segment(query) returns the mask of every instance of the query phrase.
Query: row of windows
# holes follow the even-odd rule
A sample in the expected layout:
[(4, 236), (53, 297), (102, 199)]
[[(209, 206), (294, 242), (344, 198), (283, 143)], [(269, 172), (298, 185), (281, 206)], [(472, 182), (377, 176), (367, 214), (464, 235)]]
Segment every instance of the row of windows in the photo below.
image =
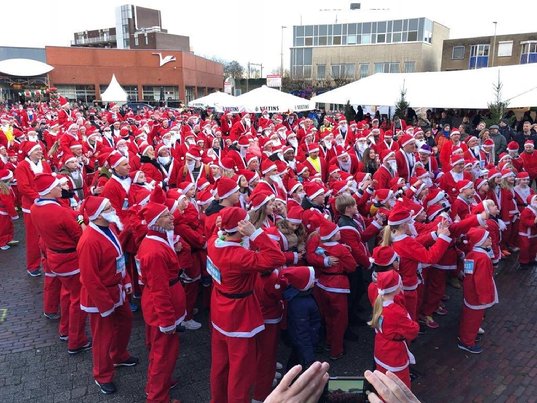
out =
[[(85, 102), (91, 102), (96, 99), (96, 93), (94, 85), (57, 85), (58, 91), (63, 96), (71, 100), (79, 100)], [(142, 99), (146, 101), (175, 100), (179, 99), (179, 88), (174, 86), (143, 86), (142, 89), (143, 90)], [(138, 88), (134, 85), (126, 85), (122, 87), (128, 93), (128, 100), (133, 101), (138, 100)], [(101, 95), (105, 91), (108, 86), (107, 84), (102, 84), (99, 86)], [(203, 92), (206, 90), (199, 89)]]
[(345, 45), (354, 45), (376, 43), (390, 43), (424, 41), (431, 43), (433, 25), (432, 21), (424, 18), (411, 19), (362, 23), (344, 24), (317, 25), (295, 26), (293, 38), (294, 46), (322, 46)]
[[(469, 63), (469, 69), (488, 67), (488, 60), (491, 50), (489, 44), (477, 44), (470, 46)], [(537, 62), (537, 41), (529, 41), (521, 44), (521, 49), (520, 64), (535, 63)], [(496, 57), (511, 57), (513, 50), (513, 41), (499, 41)], [(452, 46), (452, 60), (464, 60), (466, 49), (463, 45)]]
[[(345, 63), (341, 64), (332, 64), (328, 67), (324, 64), (316, 64), (315, 80), (336, 79), (347, 79), (352, 80), (366, 77), (370, 75), (370, 63), (359, 63), (358, 65), (351, 63)], [(416, 61), (407, 61), (402, 64), (398, 62), (383, 62), (373, 63), (374, 73), (398, 73), (402, 72), (411, 73), (416, 71)], [(299, 78), (309, 79), (313, 78), (312, 71), (312, 66), (294, 66), (292, 70), (293, 79), (301, 79)]]

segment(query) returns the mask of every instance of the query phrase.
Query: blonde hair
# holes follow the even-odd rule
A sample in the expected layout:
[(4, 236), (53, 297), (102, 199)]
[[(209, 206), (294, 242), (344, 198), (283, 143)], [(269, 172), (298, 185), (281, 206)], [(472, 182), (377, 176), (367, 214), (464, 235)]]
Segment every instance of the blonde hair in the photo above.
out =
[(337, 196), (335, 200), (335, 206), (338, 213), (342, 215), (345, 214), (346, 207), (350, 207), (356, 204), (356, 201), (351, 195), (347, 194), (342, 194), (338, 196)]
[(290, 227), (290, 223), (287, 219), (283, 219), (276, 222), (276, 225), (282, 234), (286, 236), (290, 247), (293, 240), (295, 239), (289, 239), (296, 235), (296, 245), (298, 250), (302, 250), (305, 248), (306, 236), (306, 231), (304, 225), (300, 224), (296, 230), (296, 231)]
[[(388, 225), (385, 227), (384, 228), (382, 233), (382, 237), (381, 246), (391, 246), (392, 242), (392, 226)], [(396, 226), (393, 226), (393, 229), (396, 229)]]
[(254, 211), (255, 210), (250, 210), (248, 213), (249, 221), (254, 225), (256, 229), (258, 229), (262, 227), (263, 223), (267, 217), (266, 210), (266, 206), (262, 206), (262, 207)]
[(500, 185), (502, 189), (513, 189), (514, 185), (509, 183), (507, 180), (509, 178), (502, 178), (501, 184)]
[(5, 182), (1, 181), (0, 182), (0, 194), (6, 195), (10, 193), (10, 189), (8, 185)]
[(372, 328), (376, 329), (380, 329), (380, 319), (382, 315), (383, 309), (383, 296), (379, 294), (376, 299), (373, 306), (372, 317), (370, 321), (368, 323)]

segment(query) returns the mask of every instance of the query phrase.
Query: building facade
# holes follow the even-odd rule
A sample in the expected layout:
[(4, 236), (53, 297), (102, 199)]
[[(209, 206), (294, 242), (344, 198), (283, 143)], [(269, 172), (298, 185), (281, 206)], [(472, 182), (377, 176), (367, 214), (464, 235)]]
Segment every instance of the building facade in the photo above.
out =
[(170, 34), (162, 26), (161, 12), (158, 10), (135, 6), (136, 5), (123, 5), (116, 8), (115, 16), (116, 18), (116, 26), (102, 29), (78, 32), (74, 34), (74, 39), (71, 43), (71, 46), (82, 47), (97, 47), (127, 49), (152, 49), (175, 50), (186, 52), (190, 52), (190, 45), (188, 36)]
[(176, 103), (180, 100), (187, 102), (198, 97), (206, 95), (217, 90), (222, 90), (224, 78), (223, 65), (195, 55), (189, 52), (121, 49), (114, 49), (71, 47), (45, 47), (46, 63), (55, 68), (49, 74), (50, 85), (58, 88), (58, 92), (71, 100), (78, 100), (89, 102), (100, 99), (100, 94), (107, 88), (113, 74), (128, 94), (130, 101), (136, 101)]
[(388, 73), (434, 71), (440, 70), (443, 41), (449, 37), (449, 28), (427, 18), (410, 18), (408, 19), (385, 20), (351, 23), (342, 23), (318, 25), (302, 25), (293, 27), (293, 46), (291, 50), (291, 78), (316, 82), (343, 79), (352, 81), (379, 72)]
[[(48, 76), (46, 73), (29, 76), (22, 76), (15, 72), (5, 71), (0, 67), (0, 101), (13, 100), (19, 100), (21, 91), (28, 90), (34, 91), (37, 90), (46, 90), (48, 83)], [(9, 47), (0, 47), (0, 62), (15, 59), (22, 59), (31, 62), (33, 61), (45, 63), (46, 59), (45, 49), (41, 48), (17, 47)]]
[(442, 71), (457, 70), (461, 70), (510, 65), (533, 63), (537, 63), (537, 33), (524, 33), (518, 34), (452, 39), (444, 41), (442, 56)]

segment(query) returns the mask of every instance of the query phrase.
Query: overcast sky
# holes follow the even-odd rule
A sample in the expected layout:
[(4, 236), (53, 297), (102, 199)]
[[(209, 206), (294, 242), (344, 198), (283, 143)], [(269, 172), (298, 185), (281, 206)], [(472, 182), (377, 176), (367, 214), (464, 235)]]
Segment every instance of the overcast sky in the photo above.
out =
[[(192, 49), (196, 54), (209, 57), (214, 56), (227, 60), (238, 60), (244, 67), (249, 62), (262, 63), (264, 74), (279, 70), (282, 32), (284, 47), (284, 67), (289, 68), (289, 48), (292, 42), (292, 25), (323, 23), (347, 20), (382, 20), (384, 16), (415, 17), (428, 17), (450, 28), (450, 38), (486, 35), (494, 35), (493, 21), (497, 21), (497, 34), (504, 34), (537, 31), (537, 2), (533, 0), (513, 0), (505, 2), (474, 0), (361, 0), (362, 10), (348, 13), (350, 1), (336, 0), (278, 0), (264, 1), (252, 0), (202, 1), (139, 0), (130, 4), (162, 10), (163, 27), (170, 33), (189, 36)], [(69, 1), (65, 0), (26, 0), (22, 8), (19, 1), (2, 1), (2, 21), (0, 25), (0, 46), (23, 46), (42, 47), (46, 45), (69, 46), (74, 32), (115, 26), (115, 7), (129, 2), (118, 0)], [(373, 8), (384, 9), (389, 11), (364, 11)], [(319, 11), (328, 9), (345, 11)], [(367, 17), (375, 14), (373, 19)]]

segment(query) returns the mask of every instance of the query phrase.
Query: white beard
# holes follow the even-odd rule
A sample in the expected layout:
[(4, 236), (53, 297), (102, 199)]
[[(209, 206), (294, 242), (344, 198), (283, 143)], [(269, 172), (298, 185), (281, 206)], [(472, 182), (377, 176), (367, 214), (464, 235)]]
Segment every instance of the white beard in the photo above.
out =
[(116, 225), (119, 231), (122, 231), (123, 229), (123, 225), (120, 220), (120, 219), (115, 212), (113, 213), (106, 213), (102, 214), (103, 218), (109, 223), (112, 223)]

